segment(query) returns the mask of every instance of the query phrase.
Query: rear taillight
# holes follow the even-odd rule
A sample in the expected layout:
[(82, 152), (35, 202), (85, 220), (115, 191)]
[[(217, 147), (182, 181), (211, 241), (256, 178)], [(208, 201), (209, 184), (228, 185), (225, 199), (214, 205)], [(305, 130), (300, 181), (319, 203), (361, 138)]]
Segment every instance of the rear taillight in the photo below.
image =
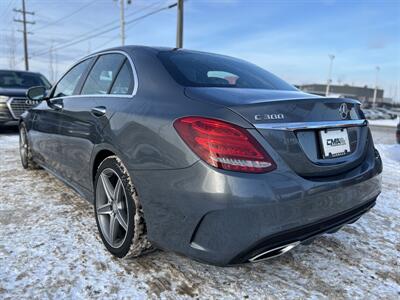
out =
[(222, 169), (233, 171), (253, 173), (262, 173), (274, 170), (277, 167), (272, 159), (255, 139), (244, 129), (238, 126), (219, 120), (200, 117), (186, 117), (175, 120), (174, 127), (185, 142), (198, 156), (212, 166)]

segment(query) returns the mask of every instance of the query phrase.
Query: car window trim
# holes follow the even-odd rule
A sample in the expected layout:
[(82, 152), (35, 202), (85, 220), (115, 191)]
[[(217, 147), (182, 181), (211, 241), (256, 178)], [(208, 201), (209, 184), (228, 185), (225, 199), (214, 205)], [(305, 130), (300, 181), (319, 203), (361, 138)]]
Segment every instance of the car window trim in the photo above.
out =
[(107, 92), (107, 94), (111, 94), (111, 91), (120, 72), (124, 65), (127, 60), (126, 58), (125, 58), (120, 65), (116, 73), (115, 77), (114, 77), (110, 86)]
[[(84, 86), (85, 86), (86, 82), (88, 79), (91, 72), (98, 61), (102, 56), (109, 55), (107, 54), (99, 54), (96, 58), (94, 63), (90, 66), (90, 68), (85, 77), (85, 79), (82, 83), (79, 90), (78, 95), (82, 96), (89, 95), (109, 95), (109, 89), (106, 94), (86, 94), (82, 95), (82, 91)], [(118, 67), (116, 75), (118, 75), (119, 71), (123, 64), (126, 60), (126, 57), (122, 60), (122, 64)], [(116, 77), (115, 77), (111, 84), (111, 85), (113, 84)]]
[[(108, 94), (113, 95), (127, 95), (125, 94), (111, 94), (112, 91), (114, 87), (116, 81), (121, 71), (124, 67), (127, 62), (127, 59), (125, 59), (121, 66), (116, 75), (108, 92)], [(131, 86), (133, 91), (134, 80), (132, 76), (131, 79), (129, 83), (128, 90), (128, 92), (131, 88)], [(127, 71), (133, 71), (131, 70), (133, 69), (129, 70)], [(129, 67), (129, 64), (128, 65)]]
[(53, 99), (62, 99), (73, 98), (96, 97), (102, 97), (125, 98), (133, 98), (137, 93), (139, 82), (137, 72), (134, 64), (131, 57), (125, 51), (117, 50), (111, 50), (102, 52), (92, 54), (81, 59), (70, 67), (57, 82), (54, 86), (53, 90), (51, 92), (51, 96), (55, 89), (58, 84), (62, 79), (69, 71), (80, 63), (84, 61), (93, 57), (98, 57), (104, 54), (108, 54), (117, 53), (122, 54), (126, 57), (130, 64), (133, 74), (134, 86), (131, 94), (126, 95), (122, 94), (98, 94), (82, 95), (80, 94), (62, 97), (50, 98)]
[[(55, 97), (53, 98), (53, 96), (60, 82), (64, 79), (67, 74), (80, 64), (90, 59), (91, 59), (91, 57), (87, 57), (87, 58), (82, 59), (70, 67), (60, 78), (52, 88), (50, 92), (50, 99), (57, 99), (61, 98), (70, 97), (74, 95), (75, 95), (76, 89), (78, 85), (79, 87), (79, 82), (81, 81), (82, 77), (78, 80), (78, 82), (73, 91), (73, 95), (69, 96), (59, 97)], [(82, 73), (82, 75), (84, 75), (88, 68), (86, 68)], [(89, 67), (91, 66), (90, 64)]]
[(99, 58), (99, 56), (95, 57), (92, 57), (87, 59), (92, 59), (92, 61), (82, 75), (74, 91), (73, 96), (76, 95), (80, 95), (84, 85), (91, 71), (98, 60)]

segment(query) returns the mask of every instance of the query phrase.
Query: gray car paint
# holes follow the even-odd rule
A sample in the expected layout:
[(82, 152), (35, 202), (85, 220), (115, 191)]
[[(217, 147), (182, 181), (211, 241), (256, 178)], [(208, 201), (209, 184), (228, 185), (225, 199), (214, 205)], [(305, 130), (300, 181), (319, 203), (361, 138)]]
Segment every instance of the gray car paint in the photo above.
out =
[[(315, 156), (315, 133), (311, 138), (310, 131), (291, 132), (254, 128), (257, 121), (252, 119), (253, 114), (277, 112), (285, 114), (285, 122), (335, 121), (340, 119), (336, 112), (339, 104), (346, 103), (350, 108), (349, 120), (364, 118), (357, 101), (346, 99), (328, 99), (303, 93), (299, 91), (274, 91), (214, 88), (185, 88), (174, 81), (157, 57), (158, 51), (177, 51), (172, 49), (128, 46), (107, 51), (122, 51), (131, 58), (138, 76), (138, 91), (133, 97), (82, 97), (78, 96), (46, 101), (22, 115), (22, 121), (26, 123), (34, 157), (37, 162), (71, 186), (87, 199), (93, 201), (93, 185), (94, 163), (102, 151), (110, 151), (117, 155), (127, 167), (139, 194), (143, 206), (149, 240), (161, 248), (182, 253), (202, 261), (219, 265), (231, 264), (238, 255), (270, 236), (335, 216), (376, 198), (380, 192), (381, 160), (374, 148), (369, 130), (367, 126), (348, 128), (355, 152), (348, 156), (327, 162)], [(277, 170), (264, 174), (249, 174), (225, 171), (213, 168), (200, 160), (185, 144), (174, 129), (173, 122), (179, 117), (193, 115), (221, 119), (245, 128), (260, 142), (277, 164)], [(92, 114), (91, 109), (99, 106), (106, 108), (107, 114), (98, 118)], [(65, 106), (61, 111), (50, 104), (54, 100)]]

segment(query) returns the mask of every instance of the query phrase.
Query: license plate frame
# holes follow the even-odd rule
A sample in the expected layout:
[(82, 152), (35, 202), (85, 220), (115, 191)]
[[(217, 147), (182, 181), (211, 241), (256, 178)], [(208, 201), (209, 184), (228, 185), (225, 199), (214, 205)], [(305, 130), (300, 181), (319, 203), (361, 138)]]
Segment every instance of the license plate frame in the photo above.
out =
[(336, 128), (334, 129), (328, 129), (320, 130), (319, 135), (321, 147), (322, 156), (324, 159), (328, 159), (340, 157), (350, 154), (351, 151), (350, 146), (349, 137), (348, 133), (347, 128)]

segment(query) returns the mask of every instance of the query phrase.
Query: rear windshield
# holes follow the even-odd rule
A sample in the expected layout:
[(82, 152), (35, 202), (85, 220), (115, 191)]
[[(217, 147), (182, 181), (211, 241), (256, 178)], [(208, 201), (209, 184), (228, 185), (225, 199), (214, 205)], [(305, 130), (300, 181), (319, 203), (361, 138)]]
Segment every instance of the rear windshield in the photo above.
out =
[(280, 90), (295, 90), (295, 88), (267, 71), (257, 66), (245, 61), (225, 56), (207, 53), (183, 51), (165, 51), (159, 53), (159, 57), (166, 68), (173, 78), (180, 84), (184, 86), (199, 87), (217, 87), (240, 88)]
[(50, 84), (44, 76), (40, 74), (23, 72), (13, 71), (0, 71), (0, 88), (17, 88), (26, 89), (35, 86), (45, 86), (46, 88), (50, 88)]

